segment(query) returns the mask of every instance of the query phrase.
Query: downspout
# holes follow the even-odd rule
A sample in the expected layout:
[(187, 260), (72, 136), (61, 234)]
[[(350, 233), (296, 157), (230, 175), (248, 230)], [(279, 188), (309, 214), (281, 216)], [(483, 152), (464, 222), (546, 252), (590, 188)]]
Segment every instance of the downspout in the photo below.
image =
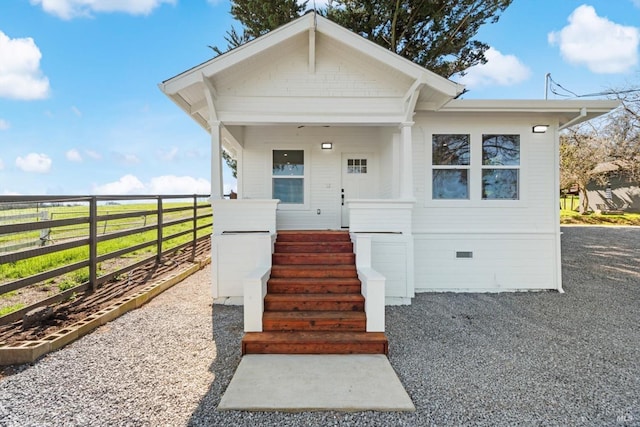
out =
[[(556, 225), (555, 242), (555, 252), (556, 258), (555, 262), (556, 266), (556, 275), (557, 291), (560, 293), (564, 293), (562, 278), (562, 253), (561, 240), (562, 232), (560, 222), (559, 196), (560, 180), (560, 160), (559, 137), (559, 130), (554, 130), (554, 166), (555, 164), (554, 173), (554, 184), (555, 192), (554, 203), (556, 207), (554, 218)], [(585, 116), (586, 114), (586, 109), (582, 109), (585, 110)]]
[(559, 127), (555, 132), (554, 139), (554, 156), (555, 170), (554, 177), (555, 193), (556, 209), (555, 220), (558, 228), (556, 234), (556, 240), (555, 244), (556, 248), (556, 266), (557, 264), (556, 278), (558, 287), (557, 289), (559, 293), (564, 293), (562, 285), (562, 268), (561, 245), (561, 235), (559, 201), (559, 192), (560, 180), (559, 176), (560, 172), (559, 131), (563, 130), (584, 119), (587, 115), (587, 108), (583, 107), (580, 111), (580, 114)]

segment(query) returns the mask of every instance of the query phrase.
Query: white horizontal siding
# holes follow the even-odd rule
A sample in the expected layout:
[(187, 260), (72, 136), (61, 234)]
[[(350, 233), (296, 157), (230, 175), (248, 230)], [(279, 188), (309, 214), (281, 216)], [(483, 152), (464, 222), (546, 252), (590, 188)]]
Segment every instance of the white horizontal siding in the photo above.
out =
[(372, 268), (382, 274), (386, 280), (386, 297), (410, 297), (413, 295), (408, 295), (407, 288), (407, 246), (405, 242), (390, 242), (380, 241), (374, 238), (372, 242)]
[(387, 233), (391, 232), (400, 233), (407, 235), (411, 233), (411, 213), (414, 203), (409, 201), (391, 200), (370, 200), (372, 201), (361, 200), (347, 201), (349, 209), (350, 221), (350, 230), (353, 232), (383, 232)]
[[(496, 114), (492, 117), (456, 116), (447, 115), (437, 116), (422, 115), (417, 119), (413, 134), (414, 190), (417, 201), (413, 214), (413, 231), (424, 232), (438, 230), (461, 231), (485, 231), (489, 230), (516, 231), (528, 230), (554, 232), (559, 228), (555, 218), (555, 198), (558, 190), (554, 183), (555, 170), (553, 132), (541, 135), (532, 135), (531, 124), (537, 122), (540, 118), (514, 118), (509, 116), (501, 117)], [(432, 169), (430, 160), (431, 146), (431, 135), (435, 133), (471, 133), (474, 153), (481, 153), (477, 146), (483, 133), (513, 133), (521, 135), (521, 152), (520, 183), (521, 201), (480, 201), (480, 173), (471, 176), (470, 188), (473, 200), (467, 201), (431, 201), (430, 184)], [(477, 155), (472, 159), (477, 165), (481, 164), (481, 157)]]
[(352, 233), (352, 239), (354, 239), (358, 268), (365, 266), (371, 268), (385, 278), (385, 299), (387, 305), (404, 304), (410, 304), (411, 299), (414, 295), (413, 246), (413, 236), (389, 233)]
[(222, 234), (226, 232), (248, 232), (263, 231), (275, 233), (276, 229), (276, 202), (270, 199), (266, 200), (246, 200), (213, 200), (212, 204), (214, 220), (213, 221), (213, 230), (214, 234)]
[[(319, 97), (318, 102), (327, 97), (401, 97), (411, 84), (411, 80), (377, 61), (372, 61), (363, 55), (334, 42), (320, 34), (316, 34), (316, 44), (315, 73), (309, 70), (309, 35), (305, 33), (289, 40), (275, 49), (271, 49), (217, 75), (213, 83), (222, 99), (227, 96), (238, 97), (270, 97), (297, 96)], [(226, 109), (224, 104), (219, 104), (220, 109)]]
[[(419, 234), (414, 236), (415, 242), (416, 292), (433, 291), (505, 291), (535, 289), (557, 289), (556, 276), (555, 234), (520, 234), (506, 235), (484, 234), (461, 234)], [(456, 251), (473, 252), (473, 259), (456, 259)]]
[(271, 267), (271, 260), (273, 235), (266, 233), (261, 234), (219, 235), (212, 237), (213, 294), (215, 298), (231, 298), (236, 299), (243, 296), (243, 280), (258, 267)]

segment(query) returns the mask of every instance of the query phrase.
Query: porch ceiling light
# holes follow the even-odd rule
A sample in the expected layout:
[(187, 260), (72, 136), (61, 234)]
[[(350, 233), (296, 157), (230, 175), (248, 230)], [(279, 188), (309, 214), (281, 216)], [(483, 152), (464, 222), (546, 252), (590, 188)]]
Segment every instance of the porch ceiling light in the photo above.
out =
[(322, 142), (321, 144), (321, 148), (324, 150), (328, 150), (332, 149), (332, 142)]
[(546, 133), (546, 132), (548, 129), (549, 125), (535, 125), (534, 127), (533, 125), (532, 132), (535, 133)]

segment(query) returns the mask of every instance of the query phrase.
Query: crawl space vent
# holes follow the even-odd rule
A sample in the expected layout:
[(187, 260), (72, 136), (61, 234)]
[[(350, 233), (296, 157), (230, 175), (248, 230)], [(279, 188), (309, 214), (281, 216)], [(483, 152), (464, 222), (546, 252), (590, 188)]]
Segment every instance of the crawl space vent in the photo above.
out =
[(457, 251), (456, 254), (456, 258), (459, 259), (472, 259), (473, 257), (473, 252), (469, 251)]

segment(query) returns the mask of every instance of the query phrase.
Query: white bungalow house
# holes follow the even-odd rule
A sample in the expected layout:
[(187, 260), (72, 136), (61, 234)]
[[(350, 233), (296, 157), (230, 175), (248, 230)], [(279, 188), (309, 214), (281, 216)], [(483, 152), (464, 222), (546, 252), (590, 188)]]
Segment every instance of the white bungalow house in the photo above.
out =
[[(359, 276), (367, 302), (367, 330), (384, 330), (384, 304), (409, 304), (416, 292), (447, 291), (493, 292), (548, 289), (562, 291), (559, 215), (559, 130), (608, 112), (618, 104), (612, 101), (508, 100), (457, 100), (464, 87), (437, 75), (311, 12), (253, 41), (188, 70), (160, 84), (161, 90), (211, 135), (211, 170), (214, 231), (212, 239), (213, 295), (221, 303), (245, 303), (245, 331), (262, 330), (261, 315), (275, 238), (281, 230), (348, 230), (354, 243)], [(221, 149), (226, 149), (238, 160), (238, 200), (223, 199)]]

